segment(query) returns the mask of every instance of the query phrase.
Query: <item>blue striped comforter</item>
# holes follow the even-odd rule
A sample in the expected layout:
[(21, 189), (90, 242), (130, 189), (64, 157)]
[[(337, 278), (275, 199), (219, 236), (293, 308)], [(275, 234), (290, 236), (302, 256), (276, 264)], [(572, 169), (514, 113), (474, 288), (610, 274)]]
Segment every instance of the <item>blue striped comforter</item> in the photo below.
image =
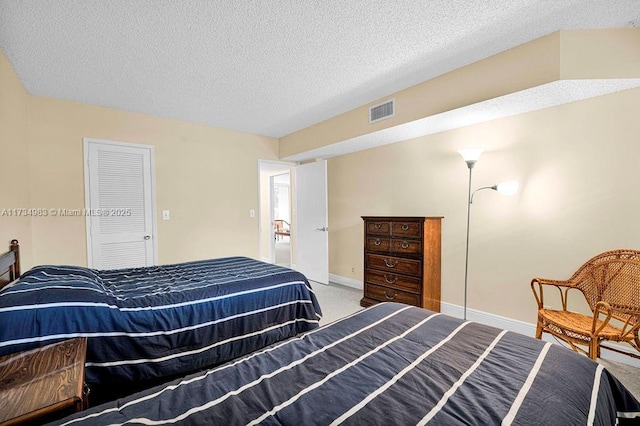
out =
[(252, 424), (305, 425), (362, 424), (401, 425), (429, 424), (440, 425), (606, 425), (632, 423), (640, 413), (640, 403), (601, 365), (560, 346), (515, 333), (395, 303), (384, 303), (243, 358), (199, 374), (79, 413), (62, 421), (64, 425), (135, 424), (209, 424), (242, 425)]
[(63, 339), (86, 336), (88, 340), (86, 377), (89, 384), (102, 384), (141, 381), (183, 374), (221, 363), (318, 326), (321, 311), (310, 284), (303, 275), (293, 270), (243, 257), (232, 257), (163, 266), (103, 271), (71, 266), (38, 266), (23, 274), (17, 282), (0, 291), (0, 355), (45, 345)]

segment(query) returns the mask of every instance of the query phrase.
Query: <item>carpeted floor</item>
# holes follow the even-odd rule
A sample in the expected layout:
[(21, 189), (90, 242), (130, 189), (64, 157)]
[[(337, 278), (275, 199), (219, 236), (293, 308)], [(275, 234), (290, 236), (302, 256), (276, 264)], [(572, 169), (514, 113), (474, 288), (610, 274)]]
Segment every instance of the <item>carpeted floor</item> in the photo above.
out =
[(640, 369), (624, 364), (603, 359), (599, 359), (598, 362), (604, 366), (609, 371), (636, 397), (636, 399), (640, 400)]
[[(332, 283), (328, 285), (323, 285), (318, 283), (312, 282), (313, 289), (319, 301), (323, 313), (323, 317), (319, 324), (324, 325), (362, 309), (359, 302), (362, 297), (362, 290), (347, 287)], [(604, 360), (598, 360), (603, 366), (615, 376), (619, 379), (622, 384), (640, 400), (640, 369), (625, 364)]]
[(359, 310), (364, 309), (358, 304), (362, 296), (362, 291), (360, 290), (331, 283), (327, 286), (319, 283), (312, 282), (312, 286), (320, 304), (323, 313), (323, 317), (320, 322), (320, 325), (325, 325), (333, 321), (351, 314)]
[(287, 267), (291, 267), (291, 250), (290, 237), (283, 236), (278, 240), (276, 240), (275, 245), (275, 264)]

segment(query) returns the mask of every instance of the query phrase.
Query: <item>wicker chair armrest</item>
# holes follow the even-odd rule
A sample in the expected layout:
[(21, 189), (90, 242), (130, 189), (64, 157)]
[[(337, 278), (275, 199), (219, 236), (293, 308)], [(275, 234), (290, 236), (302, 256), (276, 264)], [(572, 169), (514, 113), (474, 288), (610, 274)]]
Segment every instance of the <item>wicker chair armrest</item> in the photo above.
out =
[(640, 351), (640, 307), (636, 306), (611, 306), (605, 302), (599, 302), (596, 306), (596, 310), (594, 310), (594, 315), (597, 313), (602, 313), (606, 310), (610, 315), (611, 318), (620, 321), (621, 327), (621, 336), (628, 336), (632, 337), (639, 351)]
[(544, 303), (543, 285), (548, 285), (556, 287), (561, 292), (560, 296), (564, 306), (566, 310), (566, 302), (565, 298), (562, 294), (561, 288), (572, 288), (576, 285), (566, 280), (555, 280), (537, 277), (534, 277), (531, 282), (531, 288), (533, 292), (539, 309), (543, 309)]
[(532, 285), (535, 281), (541, 285), (549, 285), (559, 287), (575, 287), (575, 283), (573, 283), (567, 280), (556, 280), (537, 277), (536, 277), (532, 279)]
[[(605, 328), (611, 319), (614, 311), (608, 303), (603, 301), (600, 301), (596, 304), (593, 315), (593, 320), (591, 330), (592, 334), (595, 336), (599, 335), (601, 331)], [(606, 315), (602, 320), (600, 315)], [(602, 321), (598, 327), (598, 320)]]

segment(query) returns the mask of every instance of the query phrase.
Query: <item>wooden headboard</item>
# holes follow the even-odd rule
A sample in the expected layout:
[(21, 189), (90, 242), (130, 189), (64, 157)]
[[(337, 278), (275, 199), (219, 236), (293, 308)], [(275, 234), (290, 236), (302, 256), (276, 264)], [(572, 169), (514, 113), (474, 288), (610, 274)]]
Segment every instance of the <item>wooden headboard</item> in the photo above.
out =
[(0, 255), (0, 289), (15, 280), (20, 276), (20, 261), (18, 240), (11, 240), (9, 251)]

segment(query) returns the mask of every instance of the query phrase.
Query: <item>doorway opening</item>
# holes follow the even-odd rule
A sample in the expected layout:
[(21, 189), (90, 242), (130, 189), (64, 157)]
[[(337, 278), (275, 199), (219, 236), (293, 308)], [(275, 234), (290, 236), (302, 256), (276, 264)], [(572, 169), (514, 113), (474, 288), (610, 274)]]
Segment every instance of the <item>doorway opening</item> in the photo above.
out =
[(273, 239), (274, 245), (274, 263), (281, 266), (291, 267), (291, 200), (290, 171), (284, 173), (271, 176), (270, 180), (272, 216), (273, 220), (274, 235)]
[(283, 162), (259, 160), (259, 174), (260, 178), (259, 187), (260, 204), (259, 215), (260, 223), (259, 227), (260, 233), (260, 257), (262, 261), (276, 264), (287, 267), (294, 268), (292, 246), (295, 240), (295, 228), (292, 209), (292, 202), (291, 171), (295, 164)]

